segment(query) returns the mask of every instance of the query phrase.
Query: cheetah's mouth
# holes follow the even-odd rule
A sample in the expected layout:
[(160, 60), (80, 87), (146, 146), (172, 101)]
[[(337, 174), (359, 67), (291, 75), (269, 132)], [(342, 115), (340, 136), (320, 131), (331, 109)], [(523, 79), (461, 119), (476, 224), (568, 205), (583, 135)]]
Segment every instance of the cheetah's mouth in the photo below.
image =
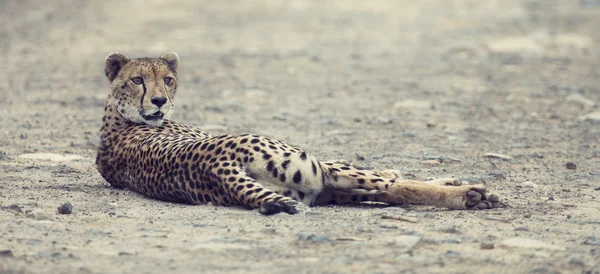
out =
[(162, 112), (158, 111), (151, 115), (143, 115), (143, 118), (146, 120), (159, 120), (164, 118), (164, 114)]

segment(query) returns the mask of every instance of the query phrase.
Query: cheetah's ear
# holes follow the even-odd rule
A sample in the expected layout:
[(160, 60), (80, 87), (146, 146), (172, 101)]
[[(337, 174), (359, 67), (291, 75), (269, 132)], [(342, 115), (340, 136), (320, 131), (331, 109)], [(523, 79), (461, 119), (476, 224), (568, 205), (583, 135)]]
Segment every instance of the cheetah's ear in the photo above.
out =
[(179, 62), (180, 60), (178, 55), (174, 52), (168, 52), (160, 57), (160, 59), (166, 62), (169, 67), (173, 72), (177, 72), (178, 66), (179, 66)]
[(105, 73), (109, 81), (111, 82), (115, 79), (122, 67), (130, 61), (130, 58), (123, 54), (118, 52), (114, 52), (106, 57), (105, 62)]

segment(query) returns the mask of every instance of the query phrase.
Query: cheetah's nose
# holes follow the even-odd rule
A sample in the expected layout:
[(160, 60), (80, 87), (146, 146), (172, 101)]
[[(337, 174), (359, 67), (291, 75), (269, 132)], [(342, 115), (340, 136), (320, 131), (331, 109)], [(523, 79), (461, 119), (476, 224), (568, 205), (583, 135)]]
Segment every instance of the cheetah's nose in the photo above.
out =
[(162, 106), (166, 103), (168, 99), (165, 97), (154, 97), (151, 99), (151, 103), (155, 105), (160, 108)]

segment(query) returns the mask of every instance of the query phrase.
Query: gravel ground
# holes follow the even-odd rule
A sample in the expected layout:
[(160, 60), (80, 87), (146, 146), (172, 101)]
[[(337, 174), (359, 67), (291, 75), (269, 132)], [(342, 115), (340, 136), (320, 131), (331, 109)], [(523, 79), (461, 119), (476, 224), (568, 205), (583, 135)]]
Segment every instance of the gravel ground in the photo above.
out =
[[(56, 0), (40, 5), (38, 1), (3, 0), (0, 12), (0, 125), (0, 273), (476, 273), (600, 273), (600, 107), (600, 0), (423, 0), (321, 1), (309, 0), (203, 1), (94, 1)], [(212, 133), (258, 133), (296, 144), (323, 159), (346, 159), (366, 168), (401, 170), (407, 177), (420, 179), (452, 176), (484, 183), (512, 207), (485, 211), (451, 211), (423, 206), (387, 207), (380, 205), (317, 207), (305, 216), (278, 215), (267, 217), (239, 208), (180, 205), (151, 200), (129, 191), (111, 189), (95, 170), (94, 158), (108, 85), (103, 73), (104, 56), (118, 50), (133, 57), (158, 56), (173, 49), (183, 58), (174, 120), (203, 127)]]

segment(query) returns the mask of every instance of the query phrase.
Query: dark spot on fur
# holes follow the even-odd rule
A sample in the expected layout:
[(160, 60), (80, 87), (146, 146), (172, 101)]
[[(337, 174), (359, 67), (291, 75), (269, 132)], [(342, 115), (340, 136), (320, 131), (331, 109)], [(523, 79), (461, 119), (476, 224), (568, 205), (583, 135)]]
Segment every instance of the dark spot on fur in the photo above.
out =
[(302, 175), (299, 169), (294, 175), (293, 178), (294, 183), (298, 184), (301, 183), (302, 179)]

